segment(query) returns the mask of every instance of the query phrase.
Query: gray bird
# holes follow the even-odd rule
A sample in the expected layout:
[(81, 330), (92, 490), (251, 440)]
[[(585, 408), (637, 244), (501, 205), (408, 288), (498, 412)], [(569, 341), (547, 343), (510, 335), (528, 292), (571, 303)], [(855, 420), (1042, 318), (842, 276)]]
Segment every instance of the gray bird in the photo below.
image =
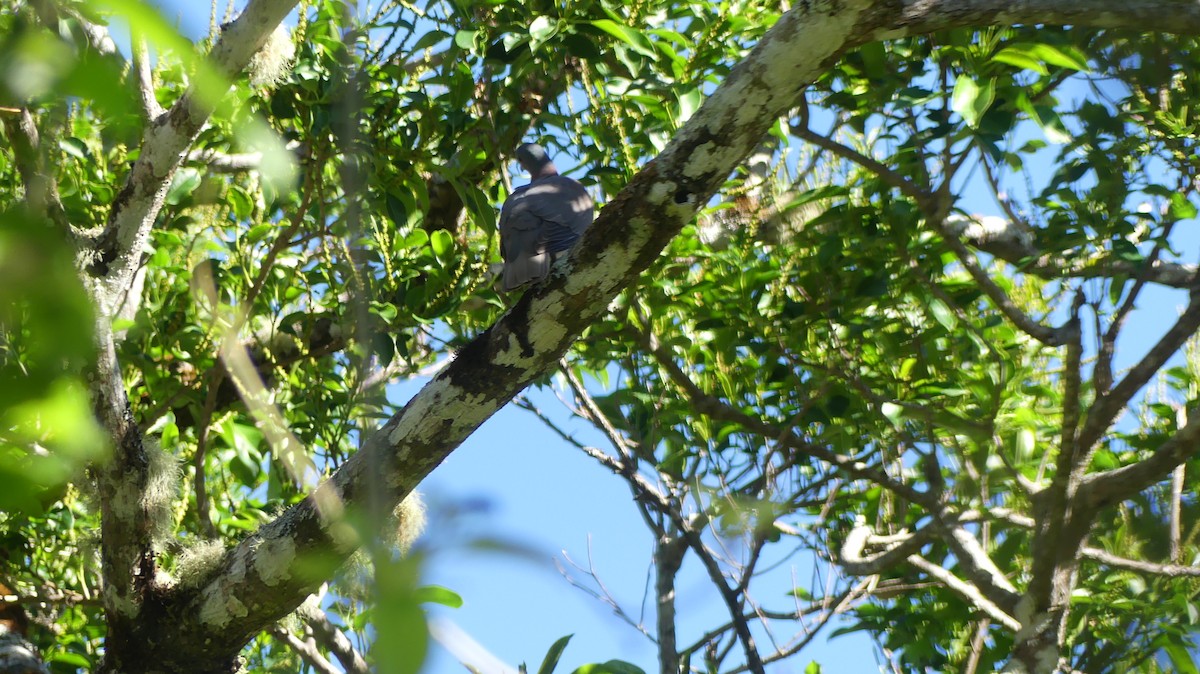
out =
[(503, 290), (510, 291), (526, 283), (542, 279), (547, 276), (554, 261), (573, 246), (593, 220), (593, 201), (580, 183), (559, 173), (542, 146), (528, 142), (516, 150), (517, 161), (531, 176), (531, 182), (514, 190), (503, 205), (499, 221), (501, 254), (504, 260)]

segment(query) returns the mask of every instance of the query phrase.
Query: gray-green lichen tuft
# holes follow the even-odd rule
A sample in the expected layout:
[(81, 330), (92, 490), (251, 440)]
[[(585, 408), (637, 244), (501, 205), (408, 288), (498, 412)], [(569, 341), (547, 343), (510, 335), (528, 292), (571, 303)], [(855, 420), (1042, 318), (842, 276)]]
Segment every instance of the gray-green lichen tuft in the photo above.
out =
[(425, 505), (420, 493), (414, 490), (407, 495), (393, 511), (388, 538), (397, 547), (401, 554), (407, 555), (416, 539), (423, 533), (427, 522)]
[(252, 58), (247, 67), (251, 85), (257, 87), (261, 86), (272, 87), (281, 82), (288, 74), (292, 68), (295, 52), (290, 32), (286, 26), (282, 24), (271, 33), (264, 45)]
[(156, 438), (145, 438), (145, 447), (148, 463), (147, 481), (141, 500), (141, 505), (145, 509), (150, 525), (151, 543), (156, 550), (161, 550), (163, 545), (172, 534), (175, 528), (174, 503), (177, 497), (181, 478), (179, 463), (173, 455), (163, 449)]
[(188, 588), (195, 588), (201, 585), (219, 565), (225, 554), (225, 546), (221, 540), (200, 540), (186, 547), (180, 555), (176, 564), (176, 575), (179, 587)]

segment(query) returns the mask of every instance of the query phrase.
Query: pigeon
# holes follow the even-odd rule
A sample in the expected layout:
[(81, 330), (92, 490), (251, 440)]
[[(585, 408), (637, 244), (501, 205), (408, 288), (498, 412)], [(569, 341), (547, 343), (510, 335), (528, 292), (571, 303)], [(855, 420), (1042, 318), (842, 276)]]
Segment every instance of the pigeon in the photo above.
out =
[(514, 190), (503, 205), (499, 221), (501, 254), (504, 261), (502, 288), (507, 292), (526, 284), (545, 278), (549, 273), (552, 263), (573, 246), (593, 220), (593, 201), (581, 184), (572, 178), (560, 175), (542, 146), (528, 142), (516, 150), (517, 161), (531, 176), (531, 182)]

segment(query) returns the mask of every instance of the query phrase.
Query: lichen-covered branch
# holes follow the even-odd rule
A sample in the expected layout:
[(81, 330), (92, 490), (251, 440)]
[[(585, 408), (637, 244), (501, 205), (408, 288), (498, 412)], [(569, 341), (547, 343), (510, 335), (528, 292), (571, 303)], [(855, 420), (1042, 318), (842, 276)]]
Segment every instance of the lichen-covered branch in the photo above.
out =
[(87, 272), (97, 282), (94, 294), (102, 314), (111, 316), (117, 298), (121, 297), (136, 269), (152, 227), (161, 208), (171, 179), (197, 135), (211, 114), (216, 103), (214, 78), (227, 81), (243, 69), (295, 4), (296, 0), (252, 0), (238, 19), (230, 24), (221, 34), (209, 55), (208, 65), (195, 75), (193, 85), (168, 111), (156, 117), (146, 129), (138, 158), (132, 167), (124, 187), (114, 200), (104, 231), (87, 261)]

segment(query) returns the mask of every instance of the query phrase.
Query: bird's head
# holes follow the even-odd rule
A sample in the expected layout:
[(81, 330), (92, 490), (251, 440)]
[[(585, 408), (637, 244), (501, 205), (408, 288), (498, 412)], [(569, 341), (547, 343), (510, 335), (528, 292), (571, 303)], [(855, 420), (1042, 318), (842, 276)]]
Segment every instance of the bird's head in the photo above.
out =
[(517, 160), (521, 167), (529, 173), (534, 180), (558, 174), (557, 169), (542, 146), (534, 143), (526, 143), (517, 148), (516, 153)]

